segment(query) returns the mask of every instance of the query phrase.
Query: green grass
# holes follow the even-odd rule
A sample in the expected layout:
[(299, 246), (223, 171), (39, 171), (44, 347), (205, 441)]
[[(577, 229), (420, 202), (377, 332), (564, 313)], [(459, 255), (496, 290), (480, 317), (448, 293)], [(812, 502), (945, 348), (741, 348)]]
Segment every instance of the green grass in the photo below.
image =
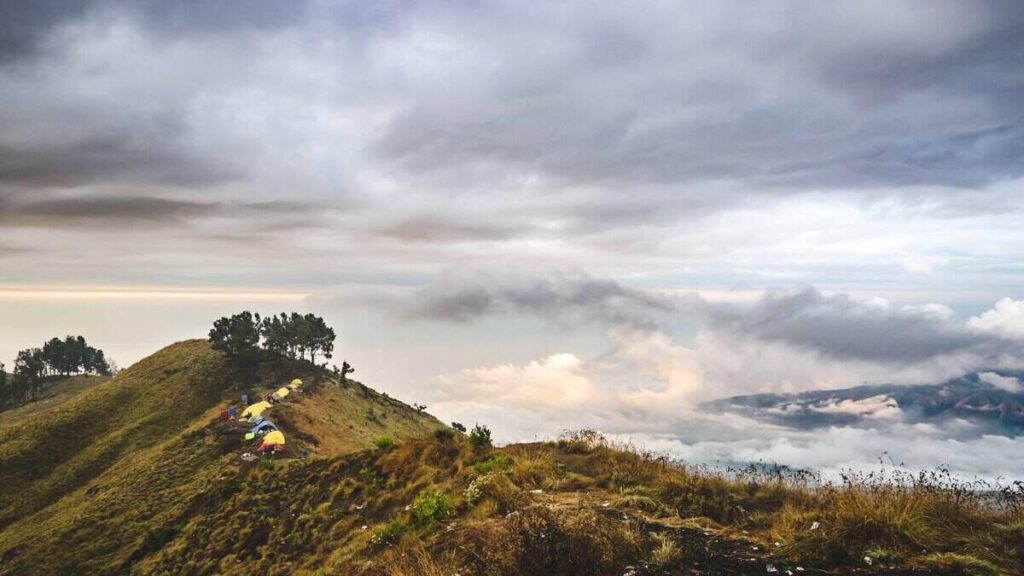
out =
[[(273, 477), (289, 466), (288, 460), (255, 467), (241, 467), (241, 430), (216, 421), (217, 413), (242, 390), (222, 356), (211, 350), (205, 341), (195, 340), (172, 345), (130, 367), (111, 380), (95, 385), (58, 405), (0, 427), (0, 477), (13, 489), (0, 492), (0, 554), (7, 557), (0, 565), (0, 574), (90, 574), (123, 573), (177, 541), (193, 518), (210, 513), (245, 490), (248, 475), (261, 472)], [(304, 448), (314, 456), (335, 456), (373, 447), (373, 439), (384, 434), (398, 439), (433, 433), (439, 422), (369, 391), (366, 398), (326, 382), (327, 375), (305, 363), (280, 364), (261, 372), (272, 387), (299, 375), (307, 384), (303, 392), (273, 410), (272, 417), (283, 427), (294, 455)], [(365, 434), (355, 434), (326, 416), (364, 411), (371, 403), (387, 414), (385, 425)]]
[(7, 409), (0, 412), (0, 428), (4, 428), (35, 417), (43, 412), (50, 410), (76, 397), (80, 394), (103, 382), (109, 380), (108, 376), (88, 375), (80, 375), (59, 379), (46, 387), (37, 400), (31, 401), (21, 406)]

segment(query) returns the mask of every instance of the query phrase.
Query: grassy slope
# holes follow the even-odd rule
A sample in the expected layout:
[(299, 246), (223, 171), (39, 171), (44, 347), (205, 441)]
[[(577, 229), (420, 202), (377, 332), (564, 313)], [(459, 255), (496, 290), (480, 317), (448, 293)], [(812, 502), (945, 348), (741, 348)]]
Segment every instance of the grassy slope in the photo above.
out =
[[(784, 573), (800, 565), (807, 576), (874, 574), (1010, 576), (1024, 568), (1024, 520), (1019, 509), (1011, 513), (981, 508), (967, 496), (925, 490), (896, 493), (862, 484), (834, 493), (817, 494), (767, 476), (736, 481), (691, 470), (659, 458), (608, 445), (579, 441), (512, 446), (476, 455), (462, 436), (408, 440), (390, 448), (370, 450), (346, 456), (255, 467), (213, 507), (193, 518), (172, 540), (133, 568), (135, 574), (217, 574), (427, 576), (473, 575), (568, 576), (572, 575), (763, 574), (770, 563)], [(417, 518), (419, 494), (434, 492), (446, 495), (449, 508), (430, 523)], [(375, 545), (374, 535), (385, 534), (388, 526), (395, 539)], [(861, 562), (864, 555), (875, 556), (872, 568)], [(864, 500), (865, 507), (850, 506), (850, 498)], [(964, 525), (947, 531), (951, 518)], [(822, 523), (816, 531), (808, 527), (816, 520)]]
[[(195, 515), (217, 506), (220, 491), (230, 491), (243, 471), (238, 455), (245, 450), (238, 427), (216, 422), (216, 415), (232, 395), (232, 374), (221, 356), (199, 339), (172, 345), (64, 404), (35, 417), (0, 429), (0, 478), (23, 489), (0, 493), (2, 558), (0, 574), (81, 574), (126, 573), (133, 563), (158, 549)], [(284, 368), (313, 386), (273, 411), (294, 446), (308, 446), (312, 451), (342, 453), (371, 446), (369, 435), (348, 434), (343, 440), (334, 437), (348, 427), (331, 421), (329, 411), (309, 405), (322, 403), (364, 417), (372, 404), (378, 414), (385, 403), (376, 393), (365, 399), (333, 385), (315, 385), (321, 372), (302, 364)], [(438, 421), (409, 409), (398, 409), (373, 436), (386, 435), (402, 438), (436, 429)]]
[(107, 381), (110, 377), (94, 375), (80, 375), (61, 379), (46, 388), (39, 399), (18, 407), (0, 412), (0, 428), (4, 428), (34, 417), (38, 414), (54, 408), (74, 398), (98, 384)]

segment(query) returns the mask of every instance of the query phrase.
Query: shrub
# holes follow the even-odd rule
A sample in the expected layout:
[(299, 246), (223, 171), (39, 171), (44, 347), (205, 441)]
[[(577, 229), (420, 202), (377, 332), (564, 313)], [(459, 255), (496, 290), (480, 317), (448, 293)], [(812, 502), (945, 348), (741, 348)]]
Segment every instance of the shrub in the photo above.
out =
[(474, 426), (469, 435), (469, 439), (474, 452), (481, 453), (489, 450), (492, 446), (491, 432), (488, 427), (478, 424)]
[(679, 548), (671, 538), (663, 534), (654, 534), (653, 537), (656, 544), (650, 554), (649, 561), (655, 567), (665, 569), (677, 563), (681, 555)]
[(432, 490), (424, 490), (417, 495), (411, 506), (411, 512), (417, 523), (421, 526), (428, 526), (448, 518), (454, 513), (454, 505), (450, 497), (446, 495), (438, 493)]
[(434, 439), (441, 443), (445, 443), (449, 442), (454, 439), (456, 433), (452, 430), (447, 428), (439, 428), (434, 431)]
[(574, 576), (584, 574), (598, 576), (623, 574), (623, 567), (638, 560), (641, 552), (640, 543), (636, 532), (620, 521), (602, 517), (589, 510), (552, 510), (534, 507), (522, 511), (509, 517), (502, 533), (496, 534), (490, 543), (491, 554), (488, 558), (495, 573), (510, 574), (543, 574), (549, 576)]
[(398, 542), (404, 532), (405, 528), (401, 522), (396, 520), (378, 527), (374, 529), (369, 541), (370, 546), (375, 549), (379, 549), (388, 546), (390, 546)]
[(512, 466), (513, 462), (508, 456), (501, 454), (495, 454), (485, 460), (474, 465), (474, 470), (478, 475), (483, 475), (498, 471), (506, 470)]
[(529, 499), (525, 493), (511, 482), (505, 474), (493, 473), (475, 478), (466, 489), (463, 496), (471, 507), (487, 499), (493, 503), (495, 511), (504, 514), (517, 510), (527, 504)]
[(556, 443), (557, 447), (563, 452), (571, 454), (588, 454), (597, 447), (607, 445), (607, 440), (602, 434), (594, 430), (588, 429), (574, 431), (567, 431), (563, 433)]
[(359, 471), (359, 475), (364, 482), (368, 485), (372, 485), (376, 484), (380, 481), (380, 477), (376, 470), (372, 468), (367, 466), (363, 466)]
[(375, 444), (378, 449), (385, 450), (393, 446), (395, 441), (389, 436), (385, 435), (378, 438), (375, 442)]

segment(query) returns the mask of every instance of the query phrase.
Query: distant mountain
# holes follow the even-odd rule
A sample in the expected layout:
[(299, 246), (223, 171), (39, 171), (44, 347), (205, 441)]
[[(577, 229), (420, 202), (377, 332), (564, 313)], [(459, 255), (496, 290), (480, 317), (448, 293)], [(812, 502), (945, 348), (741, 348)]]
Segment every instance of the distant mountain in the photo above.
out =
[(916, 423), (941, 423), (959, 419), (972, 423), (979, 433), (1024, 434), (1024, 393), (1020, 386), (1024, 371), (975, 372), (938, 384), (906, 385), (866, 385), (843, 389), (812, 391), (795, 394), (763, 394), (736, 396), (706, 403), (705, 408), (720, 412), (730, 412), (790, 427), (803, 429), (833, 426), (876, 426), (891, 422)]

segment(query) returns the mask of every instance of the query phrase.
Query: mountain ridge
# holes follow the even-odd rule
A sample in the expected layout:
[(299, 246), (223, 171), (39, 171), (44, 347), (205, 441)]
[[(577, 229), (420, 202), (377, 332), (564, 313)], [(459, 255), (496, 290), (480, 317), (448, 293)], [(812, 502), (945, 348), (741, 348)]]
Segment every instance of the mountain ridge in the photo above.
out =
[(876, 422), (897, 417), (908, 422), (935, 422), (950, 418), (962, 418), (978, 425), (978, 433), (999, 433), (1024, 436), (1024, 391), (1013, 392), (984, 381), (983, 374), (994, 374), (1001, 378), (1022, 379), (1024, 371), (975, 371), (937, 384), (870, 384), (845, 388), (808, 391), (790, 394), (772, 393), (741, 395), (705, 402), (702, 406), (720, 412), (732, 412), (796, 428), (814, 428), (828, 426), (845, 426)]

